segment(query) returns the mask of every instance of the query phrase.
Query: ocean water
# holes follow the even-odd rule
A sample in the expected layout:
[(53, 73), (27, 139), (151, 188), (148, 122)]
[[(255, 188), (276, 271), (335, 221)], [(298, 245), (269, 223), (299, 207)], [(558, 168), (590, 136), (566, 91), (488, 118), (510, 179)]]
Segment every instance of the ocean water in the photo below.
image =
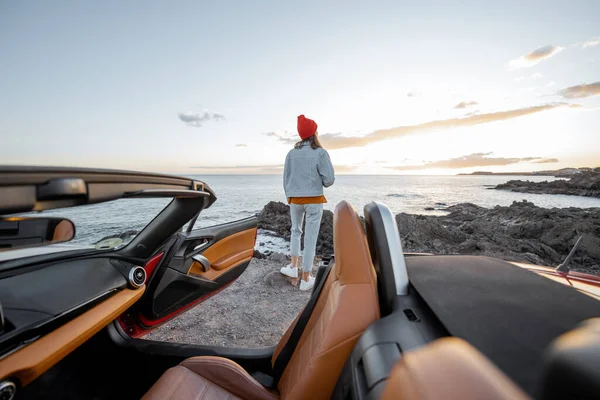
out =
[[(485, 207), (506, 206), (515, 201), (527, 200), (541, 207), (552, 208), (576, 207), (581, 208), (600, 207), (600, 199), (575, 196), (529, 194), (488, 189), (511, 179), (538, 181), (555, 179), (550, 177), (516, 176), (372, 176), (339, 175), (333, 187), (324, 190), (327, 200), (326, 209), (333, 210), (338, 201), (347, 200), (362, 214), (363, 205), (375, 200), (387, 204), (394, 213), (404, 212), (416, 214), (440, 215), (445, 213), (440, 208), (464, 202), (469, 202)], [(216, 192), (217, 200), (212, 207), (202, 212), (194, 228), (205, 227), (244, 218), (256, 214), (270, 201), (286, 201), (282, 186), (282, 176), (276, 175), (189, 175), (208, 184)], [(139, 230), (152, 220), (168, 203), (169, 199), (123, 199), (107, 203), (44, 212), (45, 215), (56, 215), (72, 219), (77, 228), (76, 237), (72, 242), (80, 244), (92, 244), (106, 236), (120, 233), (130, 229)], [(267, 232), (259, 232), (258, 247), (262, 250), (286, 251), (287, 243), (281, 239), (271, 237)], [(428, 206), (437, 209), (427, 211)]]

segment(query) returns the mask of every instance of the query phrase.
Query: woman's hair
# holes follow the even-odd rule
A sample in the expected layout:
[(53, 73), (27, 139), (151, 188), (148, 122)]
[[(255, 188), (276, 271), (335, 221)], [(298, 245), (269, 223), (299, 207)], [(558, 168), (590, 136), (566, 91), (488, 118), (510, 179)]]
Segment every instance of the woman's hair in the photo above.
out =
[(294, 148), (297, 149), (301, 148), (305, 143), (310, 144), (311, 148), (315, 151), (317, 148), (321, 148), (323, 147), (320, 142), (316, 133), (308, 138), (300, 141), (295, 144)]

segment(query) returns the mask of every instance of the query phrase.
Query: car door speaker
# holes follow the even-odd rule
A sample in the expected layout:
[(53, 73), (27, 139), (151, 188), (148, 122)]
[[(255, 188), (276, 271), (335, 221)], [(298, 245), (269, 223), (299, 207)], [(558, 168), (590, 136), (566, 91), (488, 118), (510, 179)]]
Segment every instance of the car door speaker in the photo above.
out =
[(11, 381), (0, 381), (0, 399), (3, 400), (13, 400), (16, 392), (16, 384)]
[(119, 260), (111, 259), (110, 262), (126, 279), (130, 288), (135, 289), (139, 288), (146, 283), (147, 275), (145, 270), (143, 267)]
[(138, 288), (142, 286), (146, 281), (146, 276), (147, 278), (146, 272), (143, 267), (137, 266), (130, 270), (128, 277), (129, 284), (134, 288)]

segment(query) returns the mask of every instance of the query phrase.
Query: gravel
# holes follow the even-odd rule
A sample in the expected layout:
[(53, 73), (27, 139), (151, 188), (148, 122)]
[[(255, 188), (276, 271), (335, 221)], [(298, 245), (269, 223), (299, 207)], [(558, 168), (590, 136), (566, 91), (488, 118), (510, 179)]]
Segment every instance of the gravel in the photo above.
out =
[(245, 272), (231, 285), (219, 293), (158, 328), (144, 337), (145, 339), (189, 344), (249, 348), (275, 346), (285, 331), (307, 302), (310, 296), (310, 291), (302, 292), (294, 284), (293, 280), (280, 274), (278, 269), (289, 262), (288, 257), (274, 252), (268, 259), (253, 259)]

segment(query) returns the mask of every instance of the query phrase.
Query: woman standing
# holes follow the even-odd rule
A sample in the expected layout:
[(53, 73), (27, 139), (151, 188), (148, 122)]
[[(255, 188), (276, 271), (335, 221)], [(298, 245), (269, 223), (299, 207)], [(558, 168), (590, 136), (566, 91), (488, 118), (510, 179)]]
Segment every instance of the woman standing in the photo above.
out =
[(280, 273), (293, 278), (298, 278), (298, 265), (303, 221), (306, 215), (302, 269), (302, 278), (299, 289), (305, 291), (313, 288), (315, 279), (311, 274), (316, 250), (316, 245), (323, 209), (323, 205), (326, 201), (323, 192), (323, 187), (329, 187), (334, 183), (335, 179), (334, 169), (327, 151), (321, 145), (318, 139), (317, 126), (316, 122), (300, 114), (297, 123), (298, 133), (301, 139), (287, 155), (284, 170), (284, 191), (290, 205), (291, 223), (291, 251), (292, 261), (290, 265), (282, 267)]

